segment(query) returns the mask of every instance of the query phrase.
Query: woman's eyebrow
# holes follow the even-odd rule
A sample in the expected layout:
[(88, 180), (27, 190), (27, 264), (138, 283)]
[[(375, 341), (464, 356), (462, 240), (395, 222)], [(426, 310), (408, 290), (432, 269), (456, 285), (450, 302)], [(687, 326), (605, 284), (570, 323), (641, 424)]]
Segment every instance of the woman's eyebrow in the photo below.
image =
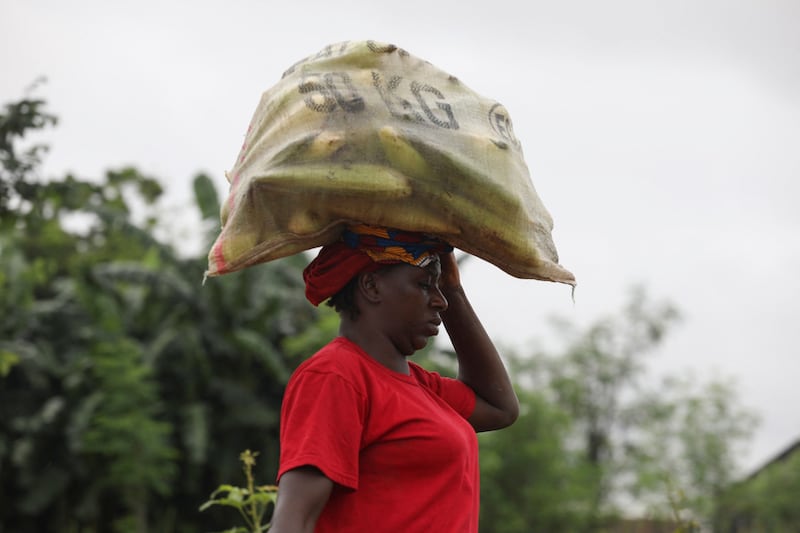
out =
[(442, 276), (441, 275), (441, 269), (436, 267), (432, 265), (427, 265), (424, 269), (427, 274), (428, 275), (433, 278), (437, 279)]

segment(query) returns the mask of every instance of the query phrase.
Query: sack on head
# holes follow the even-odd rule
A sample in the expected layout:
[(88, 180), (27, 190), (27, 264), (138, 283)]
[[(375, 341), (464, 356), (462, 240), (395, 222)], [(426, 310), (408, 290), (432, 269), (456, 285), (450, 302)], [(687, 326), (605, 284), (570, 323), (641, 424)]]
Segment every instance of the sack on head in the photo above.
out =
[(552, 237), (553, 220), (535, 191), (507, 110), (501, 104), (476, 94), (456, 78), (393, 45), (365, 41), (334, 44), (292, 66), (277, 84), (262, 94), (234, 168), (227, 174), (231, 192), (221, 211), (222, 230), (209, 253), (208, 276), (220, 275), (334, 242), (348, 223), (363, 223), (431, 234), (462, 250), (482, 258), (514, 276), (575, 284), (575, 277), (560, 265)]

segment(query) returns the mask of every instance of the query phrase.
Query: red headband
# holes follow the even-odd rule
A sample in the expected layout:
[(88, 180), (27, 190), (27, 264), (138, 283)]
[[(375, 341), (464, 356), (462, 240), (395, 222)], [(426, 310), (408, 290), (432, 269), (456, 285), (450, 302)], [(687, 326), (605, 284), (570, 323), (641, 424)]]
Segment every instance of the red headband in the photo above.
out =
[(352, 278), (361, 273), (374, 271), (384, 265), (374, 261), (361, 249), (352, 248), (342, 241), (337, 242), (323, 247), (316, 258), (307, 266), (303, 273), (303, 277), (306, 287), (305, 294), (307, 299), (315, 306), (339, 292)]

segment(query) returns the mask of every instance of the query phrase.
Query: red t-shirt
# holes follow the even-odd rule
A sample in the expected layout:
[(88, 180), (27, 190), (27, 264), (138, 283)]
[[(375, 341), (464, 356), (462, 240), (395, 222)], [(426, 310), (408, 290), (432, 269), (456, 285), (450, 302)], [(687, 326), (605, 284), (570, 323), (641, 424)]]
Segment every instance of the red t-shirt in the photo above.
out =
[(340, 336), (299, 366), (291, 378), (284, 397), (281, 415), (281, 449), (279, 477), (289, 470), (306, 465), (315, 466), (334, 482), (333, 491), (317, 523), (316, 533), (337, 532), (473, 533), (478, 531), (479, 489), (478, 446), (475, 431), (466, 420), (475, 407), (475, 394), (468, 386), (452, 378), (446, 378), (410, 362), (410, 376), (387, 369), (349, 340)]

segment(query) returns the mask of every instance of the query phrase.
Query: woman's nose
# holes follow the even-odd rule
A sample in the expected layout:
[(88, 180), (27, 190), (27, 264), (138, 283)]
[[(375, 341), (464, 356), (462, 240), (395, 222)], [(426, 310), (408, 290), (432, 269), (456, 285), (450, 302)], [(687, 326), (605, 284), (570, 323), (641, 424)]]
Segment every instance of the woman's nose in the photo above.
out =
[(447, 309), (449, 304), (441, 289), (436, 285), (433, 293), (431, 305), (443, 311)]

